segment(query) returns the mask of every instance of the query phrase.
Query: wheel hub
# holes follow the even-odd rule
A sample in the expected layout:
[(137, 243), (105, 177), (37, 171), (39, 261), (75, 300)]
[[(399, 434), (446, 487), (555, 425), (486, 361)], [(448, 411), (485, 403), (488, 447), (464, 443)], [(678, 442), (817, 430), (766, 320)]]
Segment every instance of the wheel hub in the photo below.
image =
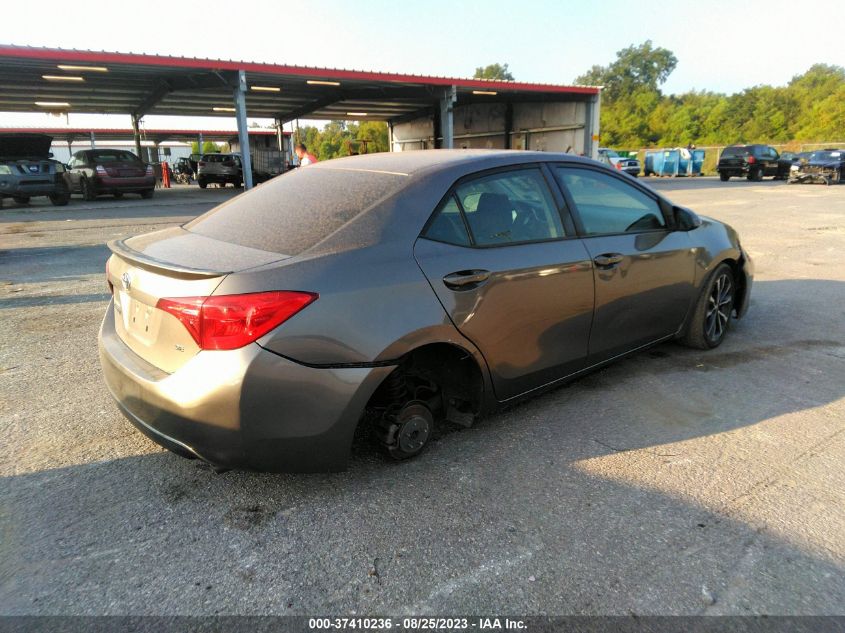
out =
[[(397, 442), (401, 450), (407, 453), (413, 453), (419, 450), (426, 442), (430, 433), (431, 427), (429, 420), (430, 416), (426, 408), (425, 412), (427, 415), (417, 411), (411, 412), (406, 416), (402, 416), (404, 419), (401, 423), (397, 436)], [(419, 405), (414, 405), (408, 409), (420, 407), (422, 410), (423, 407)]]

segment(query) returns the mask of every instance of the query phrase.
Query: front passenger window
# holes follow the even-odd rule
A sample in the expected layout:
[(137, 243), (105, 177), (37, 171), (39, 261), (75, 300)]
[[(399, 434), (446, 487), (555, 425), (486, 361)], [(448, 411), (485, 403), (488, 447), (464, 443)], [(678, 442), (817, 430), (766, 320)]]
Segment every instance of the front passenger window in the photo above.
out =
[(586, 235), (600, 235), (657, 230), (666, 228), (666, 222), (657, 201), (635, 187), (614, 176), (587, 169), (561, 166), (555, 168), (555, 172), (563, 187), (568, 190), (573, 199)]

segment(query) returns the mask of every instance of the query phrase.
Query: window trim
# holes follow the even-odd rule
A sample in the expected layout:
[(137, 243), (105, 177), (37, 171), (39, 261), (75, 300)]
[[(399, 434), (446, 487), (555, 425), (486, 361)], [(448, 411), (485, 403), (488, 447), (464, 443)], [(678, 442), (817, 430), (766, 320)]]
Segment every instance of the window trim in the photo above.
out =
[[(486, 169), (462, 176), (452, 183), (445, 194), (438, 202), (417, 238), (461, 248), (485, 249), (527, 245), (578, 239), (577, 229), (565, 198), (562, 196), (555, 178), (549, 170), (547, 161), (533, 161), (502, 166)], [(558, 213), (564, 235), (560, 237), (553, 237), (537, 240), (526, 240), (494, 244), (477, 244), (475, 238), (467, 220), (464, 208), (456, 192), (457, 188), (466, 182), (483, 178), (500, 173), (529, 169), (538, 171), (546, 185), (554, 206)], [(430, 238), (425, 235), (436, 215), (450, 196), (454, 197), (470, 241), (470, 245), (461, 245)]]
[(555, 181), (567, 203), (573, 210), (572, 216), (575, 222), (576, 231), (579, 238), (584, 239), (613, 236), (632, 235), (663, 232), (672, 232), (676, 230), (674, 218), (666, 209), (672, 207), (661, 197), (643, 186), (638, 182), (627, 182), (624, 177), (605, 167), (597, 167), (592, 165), (572, 162), (555, 161), (547, 164), (552, 171), (557, 167), (562, 167), (595, 172), (614, 178), (632, 187), (654, 201), (667, 225), (659, 229), (646, 229), (634, 231), (624, 231), (612, 233), (606, 233), (590, 234), (585, 231), (579, 210), (567, 187), (555, 176)]

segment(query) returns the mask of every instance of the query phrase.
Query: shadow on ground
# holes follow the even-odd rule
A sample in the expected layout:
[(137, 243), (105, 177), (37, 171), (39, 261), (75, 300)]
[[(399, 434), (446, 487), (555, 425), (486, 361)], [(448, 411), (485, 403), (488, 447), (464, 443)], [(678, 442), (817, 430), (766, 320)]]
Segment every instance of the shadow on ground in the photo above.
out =
[[(662, 614), (719, 613), (818, 614), (839, 612), (845, 601), (845, 568), (836, 558), (778, 535), (765, 525), (653, 488), (598, 475), (581, 466), (611, 456), (656, 473), (695, 459), (696, 445), (677, 445), (701, 437), (736, 437), (735, 432), (784, 415), (832, 403), (843, 397), (843, 330), (829, 326), (841, 316), (844, 283), (819, 280), (757, 282), (749, 317), (736, 323), (731, 339), (709, 354), (666, 344), (489, 418), (471, 430), (441, 433), (430, 449), (415, 460), (395, 465), (366, 443), (356, 443), (349, 472), (323, 475), (214, 474), (207, 465), (160, 452), (7, 477), (0, 481), (3, 502), (0, 598), (5, 613), (77, 614), (350, 613), (435, 613)], [(830, 306), (829, 312), (805, 310), (809, 304)], [(115, 425), (129, 425), (113, 413)]]

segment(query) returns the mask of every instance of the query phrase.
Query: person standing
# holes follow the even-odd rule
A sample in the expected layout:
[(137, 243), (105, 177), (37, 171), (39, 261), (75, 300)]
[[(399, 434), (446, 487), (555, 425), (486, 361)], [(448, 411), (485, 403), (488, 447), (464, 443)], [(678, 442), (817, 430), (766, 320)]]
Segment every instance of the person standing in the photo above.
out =
[(303, 167), (318, 162), (318, 160), (315, 155), (307, 151), (306, 147), (303, 143), (299, 143), (295, 145), (295, 152), (300, 162), (300, 166)]

